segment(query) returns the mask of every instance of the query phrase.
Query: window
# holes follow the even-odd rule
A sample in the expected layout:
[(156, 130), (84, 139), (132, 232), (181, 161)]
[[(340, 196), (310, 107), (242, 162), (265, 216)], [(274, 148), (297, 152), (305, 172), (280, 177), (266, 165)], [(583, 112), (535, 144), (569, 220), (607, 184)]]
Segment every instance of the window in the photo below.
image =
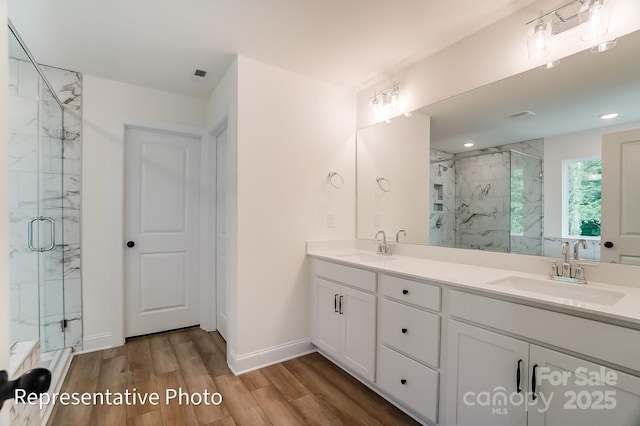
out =
[(601, 225), (601, 187), (602, 167), (600, 158), (590, 158), (586, 159), (563, 160), (563, 232), (565, 237), (599, 237)]

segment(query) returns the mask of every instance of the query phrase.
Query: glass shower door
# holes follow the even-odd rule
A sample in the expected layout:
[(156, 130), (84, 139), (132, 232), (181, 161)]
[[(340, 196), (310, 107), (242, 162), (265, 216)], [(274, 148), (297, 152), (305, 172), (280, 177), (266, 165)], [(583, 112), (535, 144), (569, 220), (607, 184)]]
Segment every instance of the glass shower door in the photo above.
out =
[(39, 186), (38, 197), (39, 257), (38, 261), (40, 304), (40, 335), (42, 352), (48, 352), (65, 347), (64, 332), (65, 325), (64, 312), (64, 276), (63, 271), (64, 255), (63, 202), (63, 140), (62, 136), (63, 112), (46, 85), (40, 82), (38, 114), (39, 128)]
[(11, 327), (11, 341), (16, 342), (40, 339), (42, 353), (64, 347), (64, 326), (63, 228), (62, 224), (63, 204), (62, 182), (63, 176), (63, 147), (62, 143), (63, 113), (62, 108), (41, 78), (37, 70), (13, 33), (9, 30), (9, 165), (10, 187), (9, 196)]

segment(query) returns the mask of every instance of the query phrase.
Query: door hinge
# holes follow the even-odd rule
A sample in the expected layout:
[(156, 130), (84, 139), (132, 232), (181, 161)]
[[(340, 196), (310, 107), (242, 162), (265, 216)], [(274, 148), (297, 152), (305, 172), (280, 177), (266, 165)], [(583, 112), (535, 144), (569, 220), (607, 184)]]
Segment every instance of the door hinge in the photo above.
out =
[(63, 333), (68, 326), (68, 320), (66, 319), (62, 319), (60, 322), (61, 333), (62, 331)]

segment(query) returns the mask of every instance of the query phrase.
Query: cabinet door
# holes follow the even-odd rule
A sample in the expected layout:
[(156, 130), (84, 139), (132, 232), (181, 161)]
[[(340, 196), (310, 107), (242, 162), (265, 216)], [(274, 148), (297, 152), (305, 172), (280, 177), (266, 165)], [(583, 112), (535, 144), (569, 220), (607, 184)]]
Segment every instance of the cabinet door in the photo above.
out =
[[(447, 424), (456, 425), (472, 425), (510, 426), (527, 425), (525, 405), (527, 387), (528, 343), (502, 335), (454, 321), (448, 321), (448, 350), (449, 358), (447, 376)], [(517, 374), (520, 368), (520, 389), (517, 388)], [(515, 401), (517, 405), (513, 405), (510, 401)], [(521, 398), (523, 403), (518, 403)]]
[(347, 287), (342, 287), (342, 298), (343, 344), (343, 362), (361, 376), (369, 381), (373, 382), (375, 378), (375, 351), (376, 339), (375, 335), (376, 325), (376, 296)]
[(339, 313), (339, 303), (341, 290), (341, 286), (331, 282), (316, 277), (315, 280), (317, 293), (315, 298), (316, 304), (315, 308), (317, 317), (315, 339), (314, 343), (328, 354), (338, 358), (341, 347), (341, 316)]
[(528, 407), (529, 426), (554, 425), (569, 425), (592, 426), (610, 425), (621, 426), (637, 426), (640, 422), (640, 378), (636, 377), (567, 355), (531, 344), (530, 353), (530, 367), (536, 366), (536, 393), (539, 404)]

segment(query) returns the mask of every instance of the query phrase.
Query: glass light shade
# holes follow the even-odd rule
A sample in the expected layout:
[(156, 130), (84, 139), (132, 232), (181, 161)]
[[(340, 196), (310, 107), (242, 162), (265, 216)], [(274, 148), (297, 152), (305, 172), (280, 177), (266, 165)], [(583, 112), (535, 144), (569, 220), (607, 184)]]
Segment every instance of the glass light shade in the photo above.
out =
[(544, 58), (550, 54), (552, 29), (552, 23), (550, 17), (544, 17), (546, 18), (541, 18), (528, 24), (527, 35), (527, 39), (529, 58), (533, 60), (539, 60)]
[(608, 0), (605, 4), (605, 0), (588, 0), (580, 7), (579, 14), (579, 20), (581, 28), (581, 39), (585, 41), (595, 40), (605, 35), (608, 31), (608, 27), (612, 6), (611, 4), (614, 0)]

